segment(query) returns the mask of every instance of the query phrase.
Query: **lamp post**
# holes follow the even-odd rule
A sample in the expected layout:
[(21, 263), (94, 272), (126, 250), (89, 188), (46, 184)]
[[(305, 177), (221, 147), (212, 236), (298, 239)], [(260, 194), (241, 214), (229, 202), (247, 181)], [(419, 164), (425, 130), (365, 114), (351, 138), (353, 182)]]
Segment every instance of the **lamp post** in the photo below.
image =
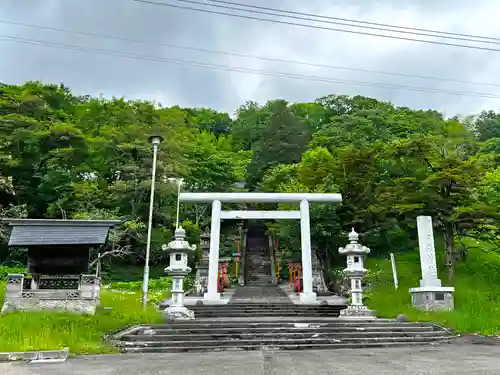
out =
[(177, 183), (177, 188), (178, 186), (177, 193), (177, 199), (176, 218), (176, 229), (180, 228), (179, 227), (179, 222), (180, 202), (180, 194), (181, 188), (183, 184), (183, 178), (168, 178), (168, 181), (172, 183), (175, 182)]
[(148, 292), (149, 270), (149, 263), (151, 243), (152, 220), (154, 205), (155, 179), (156, 181), (156, 168), (158, 148), (160, 144), (164, 139), (163, 137), (158, 135), (149, 136), (148, 140), (153, 146), (153, 157), (152, 172), (151, 185), (150, 202), (148, 222), (147, 240), (146, 249), (144, 272), (143, 278), (142, 295), (142, 306), (144, 310), (146, 310), (147, 304)]

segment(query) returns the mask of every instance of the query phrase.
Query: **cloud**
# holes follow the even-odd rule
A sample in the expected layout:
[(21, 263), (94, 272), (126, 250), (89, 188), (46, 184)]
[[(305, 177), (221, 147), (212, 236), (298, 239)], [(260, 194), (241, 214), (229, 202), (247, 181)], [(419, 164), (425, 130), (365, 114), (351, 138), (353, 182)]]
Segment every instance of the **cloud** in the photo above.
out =
[[(16, 26), (0, 23), (0, 34), (137, 54), (288, 73), (326, 77), (342, 80), (373, 82), (389, 85), (416, 86), (463, 92), (482, 92), (500, 95), (500, 87), (481, 86), (289, 64), (160, 47), (153, 43), (167, 43), (267, 57), (364, 69), (380, 70), (479, 82), (500, 83), (500, 53), (433, 45), (269, 23), (149, 5), (126, 0), (87, 1), (67, 0), (3, 0), (0, 19), (144, 40), (152, 44), (132, 43)], [(21, 83), (27, 80), (41, 80), (48, 83), (65, 83), (77, 93), (156, 100), (165, 105), (200, 106), (231, 112), (248, 100), (264, 101), (281, 97), (290, 101), (309, 101), (327, 94), (365, 95), (411, 107), (439, 109), (449, 115), (474, 113), (487, 108), (498, 109), (500, 100), (361, 86), (353, 84), (325, 83), (171, 64), (0, 41), (0, 80), (9, 83)], [(496, 21), (500, 6), (489, 1), (405, 1), (387, 0), (376, 2), (354, 0), (260, 1), (246, 3), (311, 13), (406, 26), (499, 37), (500, 27)]]

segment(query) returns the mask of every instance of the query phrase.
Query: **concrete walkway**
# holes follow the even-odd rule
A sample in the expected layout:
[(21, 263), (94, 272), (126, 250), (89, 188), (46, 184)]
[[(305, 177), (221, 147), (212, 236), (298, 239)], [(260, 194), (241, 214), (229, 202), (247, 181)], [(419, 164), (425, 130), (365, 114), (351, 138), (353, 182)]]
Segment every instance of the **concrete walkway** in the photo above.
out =
[(169, 375), (189, 375), (193, 374), (214, 375), (236, 374), (241, 375), (304, 375), (308, 374), (321, 375), (402, 375), (498, 375), (500, 371), (500, 346), (460, 345), (439, 345), (408, 348), (304, 351), (296, 352), (289, 351), (277, 352), (260, 351), (177, 354), (120, 355), (79, 357), (62, 364), (33, 365), (0, 363), (0, 374), (5, 375)]
[[(317, 296), (317, 301), (311, 304), (320, 304), (325, 302), (329, 305), (348, 305), (348, 299), (344, 297), (334, 296)], [(287, 283), (279, 284), (279, 288), (283, 290), (283, 291), (294, 304), (302, 304), (299, 294), (293, 291), (291, 287)]]
[(247, 286), (238, 286), (230, 299), (229, 304), (250, 303), (261, 303), (268, 304), (279, 303), (292, 304), (292, 301), (282, 289), (277, 286), (270, 285), (262, 286), (255, 286), (249, 285)]

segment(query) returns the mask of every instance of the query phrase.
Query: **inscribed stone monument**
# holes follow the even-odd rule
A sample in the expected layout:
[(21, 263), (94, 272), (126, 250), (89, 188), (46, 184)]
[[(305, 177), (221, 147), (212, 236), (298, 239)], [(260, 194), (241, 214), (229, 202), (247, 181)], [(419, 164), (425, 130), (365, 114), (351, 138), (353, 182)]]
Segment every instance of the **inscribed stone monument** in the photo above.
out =
[(196, 265), (195, 293), (195, 295), (199, 296), (203, 296), (207, 291), (209, 266), (210, 246), (210, 234), (206, 229), (200, 236), (200, 247), (203, 252), (202, 256), (200, 260)]
[(436, 261), (432, 221), (431, 216), (419, 216), (417, 219), (417, 225), (419, 244), (419, 248), (422, 278), (420, 281), (420, 287), (410, 289), (410, 293), (412, 298), (412, 304), (417, 308), (423, 310), (446, 310), (451, 311), (454, 307), (453, 295), (454, 287), (443, 287), (441, 281), (438, 276)]
[(313, 292), (322, 294), (327, 292), (327, 289), (323, 274), (323, 267), (316, 254), (315, 250), (314, 248), (311, 255), (312, 259), (312, 264), (313, 286)]

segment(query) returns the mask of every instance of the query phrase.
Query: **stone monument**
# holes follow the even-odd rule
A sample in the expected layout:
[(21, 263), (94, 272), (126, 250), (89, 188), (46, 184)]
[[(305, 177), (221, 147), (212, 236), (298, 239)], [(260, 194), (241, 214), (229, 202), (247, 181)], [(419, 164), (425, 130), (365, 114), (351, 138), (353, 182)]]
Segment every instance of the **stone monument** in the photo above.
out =
[(200, 260), (196, 265), (195, 293), (198, 296), (203, 296), (208, 290), (207, 286), (208, 284), (209, 257), (210, 253), (210, 235), (206, 229), (200, 236), (200, 246), (203, 252), (202, 256)]
[(323, 274), (324, 270), (322, 265), (317, 256), (313, 248), (312, 255), (312, 267), (313, 287), (313, 291), (318, 294), (322, 294), (327, 292), (328, 290), (325, 283)]
[(110, 228), (119, 225), (121, 221), (74, 220), (3, 219), (12, 226), (12, 230), (9, 241), (9, 247), (16, 247), (27, 248), (28, 263), (27, 268), (27, 274), (8, 274), (5, 297), (1, 312), (26, 311), (65, 311), (83, 314), (94, 314), (99, 303), (100, 291), (100, 278), (96, 275), (89, 272), (90, 247), (99, 248), (106, 245)]
[(375, 312), (363, 304), (363, 293), (362, 280), (367, 271), (364, 267), (364, 259), (366, 255), (370, 253), (370, 248), (363, 246), (359, 243), (359, 235), (355, 232), (354, 227), (348, 236), (349, 240), (349, 244), (344, 248), (339, 248), (339, 255), (347, 255), (347, 267), (343, 271), (345, 276), (350, 279), (350, 287), (351, 303), (347, 308), (340, 311), (340, 318), (363, 319), (376, 319)]
[(454, 301), (453, 297), (454, 287), (443, 287), (441, 281), (438, 277), (437, 271), (432, 220), (431, 216), (419, 216), (417, 219), (417, 225), (422, 278), (420, 281), (420, 287), (410, 289), (410, 292), (413, 306), (421, 310), (439, 310), (452, 311), (454, 308)]
[(178, 227), (175, 231), (174, 236), (176, 238), (167, 245), (163, 245), (162, 248), (166, 253), (170, 255), (170, 264), (165, 270), (168, 275), (172, 276), (172, 298), (171, 303), (164, 311), (164, 317), (168, 320), (190, 320), (194, 319), (194, 312), (188, 309), (184, 305), (184, 298), (183, 281), (184, 277), (190, 273), (191, 269), (188, 265), (188, 254), (196, 250), (196, 245), (190, 246), (188, 242), (185, 240), (186, 232), (182, 227)]

